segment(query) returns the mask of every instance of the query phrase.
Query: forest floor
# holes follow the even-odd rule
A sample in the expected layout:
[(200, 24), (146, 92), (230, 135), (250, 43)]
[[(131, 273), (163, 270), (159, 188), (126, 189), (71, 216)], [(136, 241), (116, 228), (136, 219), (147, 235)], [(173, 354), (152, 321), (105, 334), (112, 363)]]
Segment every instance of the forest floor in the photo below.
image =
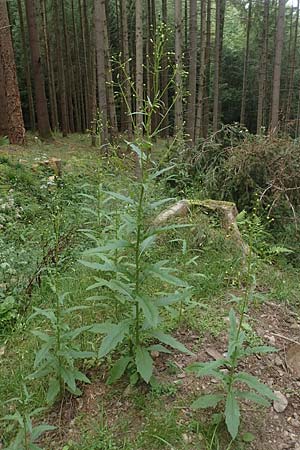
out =
[[(240, 369), (257, 377), (283, 396), (284, 405), (263, 407), (243, 402), (239, 437), (233, 443), (222, 425), (213, 425), (211, 421), (213, 410), (193, 411), (189, 405), (202, 394), (218, 391), (219, 381), (208, 377), (198, 378), (184, 370), (192, 361), (202, 362), (217, 359), (227, 351), (228, 312), (238, 296), (243, 294), (243, 279), (240, 250), (221, 227), (217, 217), (198, 213), (188, 219), (193, 228), (173, 230), (160, 239), (152, 254), (153, 259), (167, 259), (194, 288), (192, 301), (185, 305), (180, 323), (173, 310), (165, 319), (166, 328), (195, 355), (191, 356), (175, 351), (171, 354), (155, 353), (155, 373), (158, 383), (154, 388), (142, 383), (131, 387), (126, 376), (112, 386), (106, 383), (111, 360), (99, 361), (95, 358), (81, 362), (80, 368), (91, 380), (91, 384), (81, 385), (82, 395), (76, 397), (66, 393), (64, 399), (43, 411), (36, 420), (57, 426), (55, 430), (45, 434), (38, 445), (45, 450), (156, 450), (161, 449), (190, 450), (300, 450), (300, 360), (299, 269), (283, 260), (256, 259), (254, 302), (248, 310), (245, 330), (247, 343), (251, 346), (268, 344), (275, 347), (278, 352), (259, 356), (251, 356), (241, 362)], [(6, 402), (20, 396), (21, 385), (25, 382), (31, 394), (29, 408), (45, 407), (46, 380), (27, 381), (26, 377), (33, 371), (33, 362), (39, 343), (31, 330), (47, 328), (47, 323), (40, 320), (28, 320), (35, 307), (46, 308), (53, 303), (53, 293), (46, 278), (53, 265), (55, 240), (55, 216), (59, 209), (61, 215), (60, 251), (56, 282), (61, 292), (69, 292), (68, 306), (84, 305), (90, 308), (70, 314), (70, 324), (91, 324), (102, 321), (108, 313), (101, 306), (87, 301), (87, 289), (94, 275), (79, 263), (83, 251), (92, 245), (80, 230), (90, 228), (101, 234), (96, 215), (102, 211), (102, 199), (97, 203), (98, 187), (123, 193), (132, 190), (130, 179), (134, 163), (133, 158), (121, 153), (119, 148), (110, 158), (103, 158), (99, 150), (91, 148), (87, 137), (80, 135), (58, 140), (46, 145), (31, 137), (25, 148), (10, 146), (0, 148), (0, 330), (0, 417), (14, 412), (16, 401)], [(62, 159), (62, 176), (59, 182), (53, 177), (53, 168), (41, 163), (52, 157)], [(6, 448), (15, 431), (6, 427), (6, 422), (0, 422), (0, 449)], [(153, 187), (153, 197), (171, 197), (166, 184), (162, 181)], [(182, 253), (182, 240), (187, 242), (190, 259), (197, 256), (196, 264), (188, 269)], [(82, 336), (82, 343), (87, 349), (99, 348), (100, 337)], [(149, 286), (149, 293), (157, 287)]]

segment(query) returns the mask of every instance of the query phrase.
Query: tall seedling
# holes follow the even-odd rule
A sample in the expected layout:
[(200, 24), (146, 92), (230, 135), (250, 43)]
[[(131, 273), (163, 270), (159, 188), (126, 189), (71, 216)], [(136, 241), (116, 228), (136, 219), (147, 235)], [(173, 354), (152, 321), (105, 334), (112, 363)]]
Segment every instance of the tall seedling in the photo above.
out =
[[(95, 282), (88, 289), (98, 291), (100, 295), (95, 295), (91, 299), (118, 304), (118, 309), (112, 308), (116, 313), (110, 312), (114, 320), (94, 325), (91, 329), (94, 333), (100, 333), (105, 335), (98, 352), (98, 358), (104, 358), (118, 347), (122, 352), (122, 356), (117, 359), (110, 372), (109, 382), (113, 382), (120, 378), (128, 367), (132, 376), (131, 381), (136, 382), (140, 376), (148, 384), (153, 374), (153, 360), (151, 356), (151, 350), (171, 353), (163, 344), (184, 352), (190, 353), (188, 349), (169, 334), (163, 332), (163, 318), (160, 314), (160, 310), (179, 301), (186, 291), (180, 293), (149, 296), (146, 287), (152, 279), (159, 279), (165, 284), (181, 287), (187, 287), (187, 283), (175, 276), (176, 269), (167, 265), (169, 261), (161, 260), (154, 263), (150, 260), (150, 251), (158, 235), (177, 226), (154, 227), (150, 225), (147, 215), (171, 199), (166, 199), (155, 202), (148, 200), (149, 189), (152, 181), (159, 177), (162, 171), (148, 170), (144, 165), (150, 160), (136, 145), (130, 144), (132, 149), (137, 155), (143, 179), (135, 182), (136, 194), (129, 197), (116, 192), (107, 192), (110, 197), (119, 201), (124, 205), (125, 212), (119, 230), (115, 238), (107, 242), (104, 246), (85, 251), (85, 259), (80, 262), (90, 268), (95, 270), (99, 275), (95, 277)], [(152, 345), (153, 340), (161, 343)]]
[[(215, 361), (204, 363), (194, 363), (187, 368), (188, 371), (195, 373), (198, 377), (207, 376), (211, 376), (219, 380), (222, 384), (223, 390), (218, 393), (203, 395), (192, 404), (192, 408), (196, 409), (203, 408), (215, 407), (221, 402), (225, 403), (224, 414), (225, 422), (228, 430), (233, 440), (237, 437), (240, 424), (240, 401), (245, 400), (254, 402), (262, 406), (269, 406), (269, 400), (275, 400), (276, 397), (270, 388), (261, 382), (254, 376), (249, 373), (238, 370), (240, 362), (249, 356), (254, 354), (265, 353), (276, 351), (274, 347), (265, 346), (247, 347), (245, 342), (246, 338), (244, 330), (245, 326), (246, 314), (248, 310), (249, 303), (253, 298), (253, 283), (255, 283), (255, 268), (253, 250), (253, 246), (256, 239), (256, 227), (254, 226), (249, 228), (249, 235), (247, 236), (249, 245), (249, 251), (246, 262), (246, 286), (243, 297), (239, 298), (239, 312), (240, 316), (238, 320), (235, 311), (231, 309), (229, 315), (230, 324), (226, 357)], [(243, 389), (242, 385), (247, 386), (248, 390)]]

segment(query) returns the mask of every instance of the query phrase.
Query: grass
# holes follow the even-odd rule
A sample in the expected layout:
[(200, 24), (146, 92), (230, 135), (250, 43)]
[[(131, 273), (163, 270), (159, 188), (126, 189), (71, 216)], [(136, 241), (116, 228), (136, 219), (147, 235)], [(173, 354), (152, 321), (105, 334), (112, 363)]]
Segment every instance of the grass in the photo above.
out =
[[(54, 245), (53, 222), (59, 210), (61, 215), (61, 234), (72, 230), (72, 236), (61, 251), (57, 281), (60, 292), (70, 292), (68, 305), (85, 304), (91, 306), (84, 312), (77, 312), (70, 316), (70, 323), (76, 325), (101, 322), (110, 312), (95, 303), (88, 302), (86, 289), (91, 282), (93, 274), (78, 263), (81, 252), (92, 244), (79, 230), (85, 226), (93, 226), (93, 219), (81, 206), (92, 206), (80, 196), (81, 192), (96, 195), (100, 183), (108, 189), (125, 192), (131, 189), (128, 180), (128, 162), (115, 156), (103, 160), (99, 151), (91, 148), (87, 137), (77, 135), (45, 145), (30, 137), (26, 148), (2, 147), (0, 155), (0, 200), (2, 204), (13, 198), (12, 206), (1, 209), (0, 268), (1, 301), (11, 295), (15, 301), (10, 312), (0, 310), (0, 399), (0, 417), (13, 408), (3, 402), (19, 394), (20, 384), (32, 370), (34, 355), (37, 348), (37, 340), (30, 332), (33, 328), (46, 326), (42, 320), (33, 322), (27, 320), (34, 306), (45, 308), (53, 301), (47, 278), (54, 265), (51, 258), (44, 265), (30, 295), (26, 294), (28, 281), (45, 255)], [(137, 388), (132, 390), (129, 398), (124, 398), (124, 384), (107, 388), (104, 397), (92, 411), (78, 413), (71, 424), (65, 422), (64, 427), (71, 427), (70, 437), (64, 432), (62, 442), (51, 444), (51, 436), (45, 440), (45, 449), (82, 450), (194, 449), (217, 450), (221, 444), (216, 441), (210, 448), (207, 443), (212, 432), (208, 425), (201, 425), (201, 417), (194, 418), (188, 407), (190, 403), (189, 393), (182, 388), (184, 382), (179, 377), (144, 392)], [(184, 306), (182, 329), (197, 333), (196, 349), (204, 335), (217, 336), (228, 327), (224, 318), (227, 314), (229, 293), (242, 289), (241, 278), (241, 254), (233, 241), (221, 230), (218, 219), (194, 213), (190, 218), (193, 228), (173, 231), (167, 236), (160, 237), (153, 254), (161, 259), (170, 259), (182, 277), (194, 287), (192, 302)], [(279, 266), (261, 264), (257, 276), (259, 285), (268, 287), (267, 297), (299, 307), (297, 294), (299, 269), (287, 264)], [(63, 159), (63, 176), (60, 184), (48, 184), (51, 170), (33, 164), (50, 156)], [(33, 394), (32, 407), (43, 406), (46, 389), (45, 382), (26, 382)], [(93, 384), (104, 377), (108, 366), (95, 361), (83, 362), (83, 370), (92, 371)], [(97, 349), (101, 338), (84, 334), (81, 339), (84, 349)], [(178, 317), (171, 309), (167, 317), (166, 325), (169, 330), (176, 330)], [(190, 257), (197, 257), (195, 264), (187, 265), (182, 253), (182, 240), (186, 241)], [(163, 182), (153, 187), (154, 198), (160, 192), (167, 196)], [(247, 338), (257, 343), (257, 337), (250, 327)], [(147, 286), (149, 293), (160, 288), (158, 284)], [(0, 421), (0, 433), (9, 438)], [(105, 205), (109, 213), (112, 205)]]

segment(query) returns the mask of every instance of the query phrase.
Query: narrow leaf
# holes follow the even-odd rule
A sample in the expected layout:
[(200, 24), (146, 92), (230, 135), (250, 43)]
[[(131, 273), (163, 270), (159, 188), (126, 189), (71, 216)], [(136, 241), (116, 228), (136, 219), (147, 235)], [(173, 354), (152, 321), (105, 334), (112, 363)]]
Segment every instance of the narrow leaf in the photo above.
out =
[(224, 399), (224, 394), (207, 394), (209, 395), (204, 395), (192, 403), (192, 408), (195, 409), (203, 408), (204, 409), (210, 407), (215, 407), (220, 401)]
[(137, 369), (138, 372), (146, 383), (149, 383), (151, 377), (153, 372), (153, 361), (149, 353), (146, 348), (138, 346), (136, 350), (136, 356), (135, 360)]
[(239, 405), (237, 401), (233, 392), (229, 392), (226, 399), (225, 412), (225, 420), (227, 428), (232, 438), (235, 439), (238, 433), (240, 422), (240, 412)]
[(108, 384), (112, 384), (122, 377), (130, 361), (131, 361), (131, 357), (127, 357), (125, 356), (118, 359), (113, 366), (110, 371), (109, 377), (107, 381)]
[(170, 335), (157, 330), (158, 331), (151, 331), (150, 334), (161, 342), (173, 348), (182, 352), (190, 355), (193, 356), (193, 353), (189, 350), (181, 343), (173, 337)]
[(116, 347), (119, 343), (123, 341), (124, 338), (126, 333), (128, 332), (129, 326), (127, 321), (123, 321), (117, 325), (112, 325), (111, 329), (109, 333), (103, 340), (99, 350), (98, 357), (101, 358), (108, 354), (111, 351), (116, 348)]

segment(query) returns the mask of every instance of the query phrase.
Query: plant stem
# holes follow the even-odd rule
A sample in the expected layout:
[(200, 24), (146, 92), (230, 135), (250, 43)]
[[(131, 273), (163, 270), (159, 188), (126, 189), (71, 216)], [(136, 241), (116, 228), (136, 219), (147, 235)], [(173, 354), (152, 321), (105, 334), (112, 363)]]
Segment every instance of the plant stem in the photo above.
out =
[[(143, 211), (144, 189), (144, 185), (142, 180), (141, 185), (138, 205), (137, 216), (137, 233), (136, 237), (135, 260), (135, 295), (138, 296), (140, 288), (140, 249), (142, 226)], [(140, 341), (140, 310), (139, 303), (137, 300), (135, 303), (136, 316), (135, 331), (135, 345), (138, 346)]]

